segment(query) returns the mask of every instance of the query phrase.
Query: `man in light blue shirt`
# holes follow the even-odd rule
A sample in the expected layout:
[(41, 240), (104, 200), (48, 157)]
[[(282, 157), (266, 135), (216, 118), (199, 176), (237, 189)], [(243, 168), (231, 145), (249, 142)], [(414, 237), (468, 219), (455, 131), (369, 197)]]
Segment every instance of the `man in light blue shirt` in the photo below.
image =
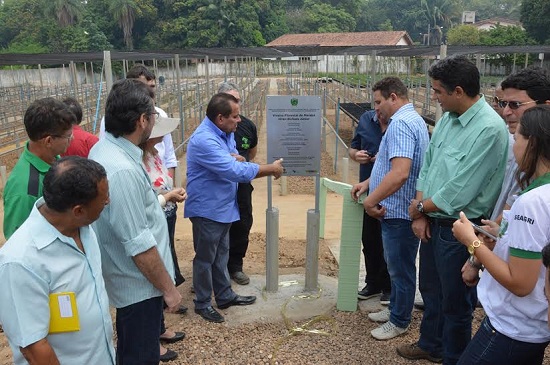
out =
[(187, 153), (187, 188), (188, 198), (186, 202), (184, 215), (192, 221), (195, 256), (193, 263), (193, 284), (196, 295), (194, 310), (206, 320), (219, 323), (225, 320), (211, 305), (211, 296), (213, 290), (218, 308), (224, 309), (234, 305), (250, 305), (256, 300), (256, 296), (239, 296), (232, 290), (227, 266), (229, 257), (229, 231), (232, 222), (239, 220), (239, 211), (236, 197), (238, 182), (250, 182), (252, 179), (271, 175), (278, 179), (283, 174), (282, 159), (278, 160), (271, 164), (262, 165), (246, 162), (244, 158), (238, 154), (234, 137), (234, 133), (240, 120), (238, 100), (232, 95), (225, 93), (218, 93), (212, 97), (207, 107), (206, 117), (192, 135), (189, 141)]
[(135, 79), (124, 79), (114, 84), (106, 103), (106, 137), (98, 142), (90, 152), (89, 158), (101, 163), (105, 167), (110, 184), (111, 203), (104, 211), (94, 225), (100, 244), (105, 282), (111, 305), (117, 309), (117, 364), (159, 364), (159, 341), (164, 298), (169, 311), (177, 310), (182, 298), (174, 284), (174, 269), (170, 252), (167, 221), (146, 172), (142, 166), (142, 151), (138, 146), (149, 138), (155, 122), (156, 114), (153, 101), (153, 93), (147, 85)]
[(352, 188), (352, 197), (359, 195), (370, 186), (370, 192), (363, 202), (366, 211), (370, 216), (381, 220), (384, 253), (391, 281), (391, 292), (389, 308), (369, 315), (369, 319), (385, 324), (371, 331), (371, 335), (378, 340), (388, 340), (406, 332), (410, 323), (416, 288), (416, 270), (415, 261), (418, 249), (419, 241), (412, 231), (410, 218), (408, 214), (408, 207), (416, 192), (415, 186), (429, 139), (426, 125), (422, 117), (416, 111), (408, 99), (406, 86), (397, 77), (387, 77), (374, 84), (374, 106), (382, 118), (390, 121), (380, 146), (370, 179)]
[[(80, 364), (100, 365), (115, 364), (115, 355), (112, 341), (113, 333), (108, 301), (101, 270), (101, 258), (96, 236), (89, 225), (97, 218), (109, 200), (108, 184), (105, 171), (97, 162), (71, 155), (54, 163), (44, 177), (43, 197), (37, 201), (28, 218), (0, 250), (0, 289), (2, 296), (0, 303), (0, 320), (13, 353), (13, 363), (19, 365), (31, 363)], [(61, 317), (68, 317), (77, 316), (78, 328), (59, 328), (53, 333), (51, 324)], [(51, 301), (62, 301), (68, 299), (72, 303), (56, 312), (49, 308)]]

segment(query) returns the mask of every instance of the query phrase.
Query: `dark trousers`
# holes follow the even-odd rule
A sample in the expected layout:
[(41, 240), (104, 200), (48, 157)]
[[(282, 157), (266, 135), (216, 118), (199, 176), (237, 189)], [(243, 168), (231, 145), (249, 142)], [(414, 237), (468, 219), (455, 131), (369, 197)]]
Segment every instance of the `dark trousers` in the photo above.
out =
[(194, 301), (196, 309), (203, 309), (211, 306), (211, 301), (212, 291), (214, 291), (215, 298), (218, 305), (226, 304), (234, 299), (236, 295), (231, 288), (231, 282), (227, 268), (229, 245), (229, 229), (232, 223), (221, 223), (206, 218), (198, 217), (191, 217), (195, 255), (193, 262), (193, 282), (196, 298)]
[(386, 263), (384, 259), (384, 253), (382, 241), (382, 237), (381, 224), (379, 220), (369, 216), (368, 214), (364, 213), (363, 221), (362, 236), (363, 253), (365, 261), (366, 271), (365, 283), (370, 287), (382, 290), (388, 293), (391, 291), (391, 285)]
[(181, 273), (175, 248), (175, 227), (177, 216), (177, 208), (169, 213), (166, 217), (168, 226), (169, 238), (170, 247), (175, 273), (175, 286), (181, 285), (185, 280)]
[(116, 310), (117, 350), (116, 348), (117, 365), (158, 365), (160, 360), (159, 345), (159, 339), (161, 328), (161, 320), (163, 308), (163, 301), (162, 297), (154, 297)]
[(461, 269), (469, 256), (466, 247), (456, 240), (452, 232), (453, 227), (430, 223), (431, 237), (429, 241), (421, 244), (420, 251), (419, 287), (424, 303), (424, 311), (420, 329), (420, 338), (417, 344), (420, 348), (435, 355), (442, 355), (444, 365), (450, 365), (456, 364), (462, 353), (467, 346), (471, 339), (472, 321), (472, 315), (477, 302), (476, 288), (466, 286), (462, 279)]
[(238, 183), (237, 200), (239, 208), (240, 220), (233, 223), (232, 224), (229, 235), (230, 245), (228, 267), (229, 274), (239, 271), (243, 271), (243, 258), (245, 257), (249, 242), (249, 234), (253, 223), (252, 204), (252, 191), (254, 190), (252, 184), (248, 183)]
[(537, 343), (531, 343), (514, 340), (500, 333), (494, 329), (488, 317), (486, 317), (483, 321), (480, 327), (460, 358), (458, 365), (486, 364), (505, 365), (528, 364), (533, 365), (542, 364), (545, 350), (549, 342)]

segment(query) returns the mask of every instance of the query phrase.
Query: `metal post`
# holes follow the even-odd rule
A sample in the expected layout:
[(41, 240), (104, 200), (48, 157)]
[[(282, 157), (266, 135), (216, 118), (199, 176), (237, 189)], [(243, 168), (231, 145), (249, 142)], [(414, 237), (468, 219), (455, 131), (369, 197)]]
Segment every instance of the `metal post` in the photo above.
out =
[(319, 236), (319, 231), (320, 215), (319, 210), (310, 209), (307, 213), (307, 233), (306, 262), (305, 291), (313, 291), (317, 290), (318, 284), (318, 266)]
[(270, 175), (267, 182), (268, 194), (268, 205), (266, 211), (266, 291), (271, 292), (278, 292), (278, 269), (279, 247), (279, 213), (278, 209), (272, 206), (272, 178)]

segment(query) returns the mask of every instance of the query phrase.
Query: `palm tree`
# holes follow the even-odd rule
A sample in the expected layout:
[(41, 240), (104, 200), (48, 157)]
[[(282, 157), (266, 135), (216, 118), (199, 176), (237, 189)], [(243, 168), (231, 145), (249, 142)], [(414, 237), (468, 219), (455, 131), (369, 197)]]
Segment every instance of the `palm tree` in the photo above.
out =
[(109, 4), (109, 9), (113, 15), (114, 18), (118, 23), (123, 32), (124, 39), (127, 49), (132, 50), (133, 46), (132, 33), (137, 10), (137, 3), (133, 0), (111, 0)]
[(46, 6), (45, 8), (47, 16), (52, 16), (56, 18), (58, 23), (62, 28), (69, 25), (73, 25), (82, 14), (82, 2), (79, 0), (46, 0)]
[(421, 4), (424, 14), (430, 25), (430, 26), (435, 27), (439, 25), (449, 29), (452, 24), (452, 19), (458, 15), (459, 9), (459, 0), (421, 0)]

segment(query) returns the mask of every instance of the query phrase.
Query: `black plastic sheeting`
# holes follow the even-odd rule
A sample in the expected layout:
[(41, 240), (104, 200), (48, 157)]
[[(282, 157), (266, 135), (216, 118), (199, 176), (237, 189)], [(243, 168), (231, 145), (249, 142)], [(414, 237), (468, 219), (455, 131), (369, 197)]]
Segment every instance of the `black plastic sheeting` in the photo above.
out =
[[(368, 103), (340, 103), (340, 109), (356, 123), (358, 123), (361, 116), (363, 114), (371, 109), (371, 103), (367, 102)], [(421, 115), (427, 125), (435, 126), (435, 120), (430, 116)]]
[[(370, 46), (348, 47), (323, 47), (313, 44), (314, 45), (292, 46), (264, 47), (232, 48), (194, 48), (164, 51), (137, 51), (131, 52), (111, 51), (111, 59), (136, 61), (147, 60), (164, 60), (173, 59), (175, 54), (179, 54), (180, 60), (191, 59), (204, 59), (208, 56), (212, 60), (225, 60), (232, 61), (248, 57), (261, 58), (279, 58), (296, 56), (303, 57), (326, 55), (371, 55), (375, 51), (377, 56), (398, 57), (408, 57), (435, 56), (440, 54), (440, 46)], [(35, 54), (0, 54), (0, 65), (34, 65), (38, 64), (47, 65), (65, 64), (71, 62), (97, 62), (103, 60), (103, 52), (83, 52), (79, 53)], [(447, 55), (460, 54), (482, 54), (523, 53), (550, 53), (550, 46), (538, 45), (534, 46), (448, 46)]]

